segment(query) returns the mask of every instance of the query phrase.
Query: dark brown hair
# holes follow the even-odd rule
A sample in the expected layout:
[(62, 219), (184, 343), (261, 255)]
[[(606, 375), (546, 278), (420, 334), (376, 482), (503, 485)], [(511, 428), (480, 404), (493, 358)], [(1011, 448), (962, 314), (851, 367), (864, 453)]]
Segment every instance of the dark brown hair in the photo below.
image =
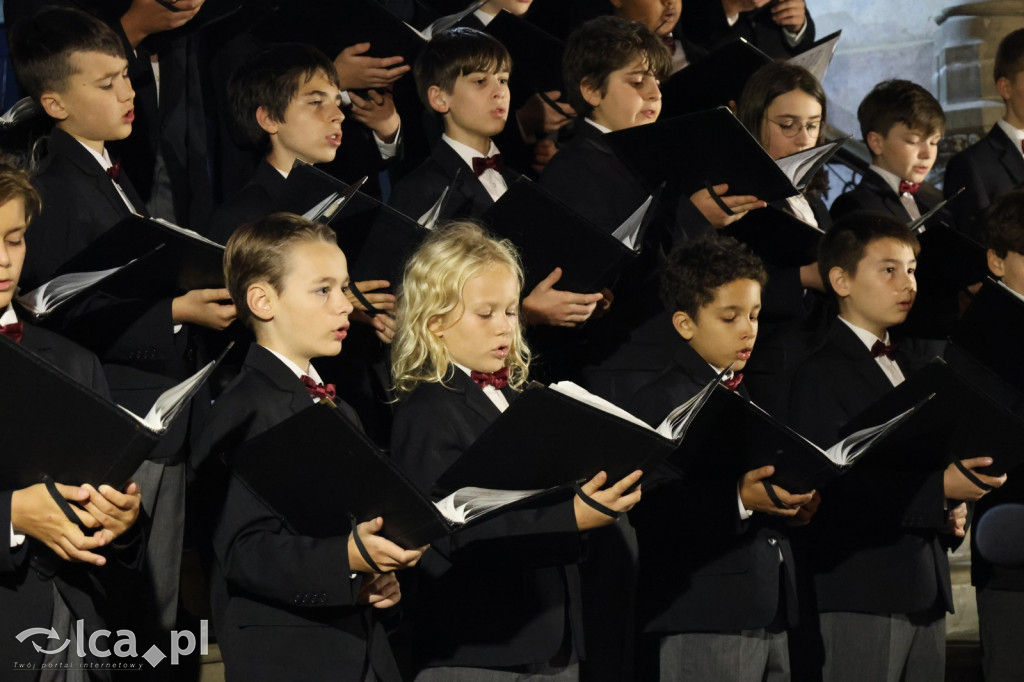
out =
[(680, 244), (669, 254), (661, 280), (661, 297), (667, 311), (671, 313), (684, 312), (692, 319), (697, 320), (700, 309), (713, 302), (716, 289), (740, 279), (756, 280), (763, 288), (767, 281), (767, 272), (760, 257), (753, 253), (747, 246), (728, 236), (711, 236)]
[(829, 280), (829, 272), (837, 266), (850, 275), (855, 275), (859, 264), (869, 244), (877, 240), (891, 238), (911, 247), (916, 255), (920, 252), (920, 245), (915, 234), (906, 224), (889, 216), (862, 210), (845, 215), (835, 222), (822, 239), (818, 253), (818, 269), (827, 292), (834, 293)]
[(1024, 189), (1018, 188), (1000, 196), (990, 205), (985, 214), (986, 236), (986, 245), (1001, 258), (1005, 258), (1011, 251), (1020, 254), (1024, 254)]
[(511, 57), (503, 44), (491, 36), (480, 31), (466, 27), (455, 27), (433, 36), (415, 62), (413, 72), (418, 95), (428, 111), (432, 111), (428, 96), (429, 87), (436, 86), (445, 93), (452, 94), (457, 79), (461, 76), (477, 72), (499, 73), (511, 71), (512, 65)]
[(41, 213), (42, 205), (40, 194), (32, 184), (28, 172), (0, 161), (0, 206), (14, 199), (23, 199), (26, 225), (30, 223)]
[(1018, 29), (1006, 35), (1000, 42), (996, 52), (994, 63), (994, 80), (998, 81), (1002, 78), (1012, 79), (1019, 73), (1024, 70), (1024, 29)]
[(929, 136), (936, 133), (942, 134), (945, 129), (945, 115), (939, 102), (923, 87), (910, 81), (894, 79), (878, 83), (859, 105), (857, 113), (863, 140), (867, 143), (868, 132), (875, 132), (885, 137), (896, 124), (901, 123), (911, 130), (922, 131)]
[(767, 140), (763, 137), (765, 112), (776, 98), (794, 90), (800, 90), (812, 97), (820, 104), (822, 125), (819, 130), (818, 145), (824, 140), (824, 123), (827, 117), (827, 104), (825, 92), (816, 77), (805, 68), (797, 65), (780, 61), (764, 65), (752, 74), (743, 89), (737, 107), (737, 117), (747, 129), (763, 146), (767, 148)]

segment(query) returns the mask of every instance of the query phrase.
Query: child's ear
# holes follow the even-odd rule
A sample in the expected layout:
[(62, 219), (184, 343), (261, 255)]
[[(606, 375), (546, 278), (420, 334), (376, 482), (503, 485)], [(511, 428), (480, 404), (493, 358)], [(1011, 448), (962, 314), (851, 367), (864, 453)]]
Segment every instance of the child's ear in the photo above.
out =
[(445, 316), (441, 315), (436, 315), (428, 320), (427, 329), (438, 338), (444, 337), (443, 336)]
[(672, 317), (673, 326), (679, 335), (688, 342), (695, 336), (696, 325), (693, 320), (686, 312), (676, 311)]
[(875, 131), (871, 131), (867, 133), (866, 142), (872, 154), (876, 157), (881, 156), (883, 144), (886, 137)]
[(585, 101), (593, 107), (599, 106), (603, 100), (604, 96), (601, 92), (600, 86), (595, 84), (593, 80), (589, 78), (583, 78), (580, 83), (580, 91)]
[(1005, 263), (1003, 258), (999, 257), (993, 249), (987, 249), (987, 261), (989, 270), (998, 278), (1005, 276)]
[(256, 117), (258, 125), (266, 132), (269, 134), (275, 134), (278, 132), (279, 122), (274, 119), (266, 108), (262, 106), (259, 106), (256, 112)]
[(427, 91), (427, 98), (430, 105), (435, 111), (441, 114), (447, 114), (449, 110), (448, 98), (446, 93), (437, 85), (431, 85)]
[(65, 108), (62, 99), (58, 93), (54, 91), (46, 91), (40, 95), (40, 104), (44, 111), (49, 117), (59, 121), (67, 119), (69, 114)]
[(246, 293), (246, 304), (253, 315), (257, 318), (264, 321), (269, 321), (273, 319), (274, 315), (274, 302), (276, 295), (272, 287), (267, 282), (258, 282), (249, 286)]
[(1013, 94), (1012, 82), (1007, 77), (1002, 77), (996, 81), (996, 88), (1003, 100), (1007, 101), (1011, 99)]
[(841, 298), (848, 296), (850, 289), (850, 279), (849, 274), (842, 268), (837, 266), (830, 269), (828, 274), (829, 282), (833, 290)]

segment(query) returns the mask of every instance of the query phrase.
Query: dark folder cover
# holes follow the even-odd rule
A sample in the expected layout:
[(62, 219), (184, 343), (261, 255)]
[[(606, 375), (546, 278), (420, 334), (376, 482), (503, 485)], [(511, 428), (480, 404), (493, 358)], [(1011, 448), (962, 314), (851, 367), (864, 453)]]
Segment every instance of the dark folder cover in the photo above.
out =
[(816, 261), (818, 246), (824, 233), (821, 229), (805, 222), (783, 209), (771, 205), (761, 209), (751, 211), (741, 219), (723, 228), (723, 232), (746, 244), (769, 264), (779, 268), (786, 268), (806, 265)]
[(650, 189), (666, 181), (678, 182), (681, 193), (687, 196), (709, 185), (728, 183), (730, 195), (752, 195), (767, 202), (778, 201), (798, 193), (792, 182), (727, 107), (719, 107), (606, 134), (604, 138), (613, 148), (617, 154)]
[(987, 368), (1020, 391), (1024, 391), (1024, 356), (1021, 352), (1020, 340), (1024, 337), (1024, 300), (1000, 283), (992, 279), (987, 279), (978, 293), (974, 298), (950, 336), (950, 341), (965, 351)]
[(4, 456), (0, 458), (0, 490), (18, 489), (39, 483), (47, 476), (60, 483), (75, 485), (90, 483), (96, 486), (104, 484), (120, 489), (158, 443), (159, 436), (126, 411), (73, 379), (13, 341), (0, 335), (0, 365), (3, 369), (4, 390), (0, 392), (0, 410), (4, 415), (2, 449)]
[(563, 42), (524, 19), (502, 10), (483, 30), (498, 39), (510, 53), (513, 67), (510, 77), (510, 90), (513, 110), (517, 109), (531, 95), (539, 92), (558, 91), (565, 94), (562, 76), (562, 57), (565, 47)]
[(452, 532), (457, 527), (445, 519), (432, 502), (353, 424), (337, 409), (317, 403), (243, 444), (229, 455), (229, 465), (249, 489), (299, 534), (320, 538), (348, 535), (351, 530), (350, 515), (360, 522), (380, 516), (384, 518), (383, 535), (405, 548), (419, 547)]
[[(524, 266), (526, 278), (524, 291), (528, 292), (557, 267), (562, 267), (563, 275), (557, 285), (557, 289), (579, 293), (593, 293), (612, 285), (624, 266), (636, 257), (638, 250), (632, 249), (570, 208), (534, 182), (524, 178), (512, 184), (508, 191), (483, 214), (481, 220), (497, 236), (511, 240), (519, 249)], [(644, 235), (640, 233), (636, 242), (638, 246)]]
[(531, 384), (438, 480), (435, 487), (448, 493), (466, 486), (505, 489), (545, 489), (569, 485), (577, 481), (589, 479), (602, 470), (608, 473), (608, 483), (614, 483), (637, 469), (650, 473), (675, 449), (676, 443), (645, 427), (634, 424), (539, 384)]
[(770, 57), (741, 37), (714, 50), (704, 57), (672, 75), (662, 86), (662, 116), (670, 117), (720, 106), (728, 106), (732, 102), (738, 102), (746, 82), (757, 69), (773, 61)]
[(931, 395), (929, 428), (923, 430), (911, 441), (902, 457), (911, 466), (926, 459), (934, 462), (936, 455), (945, 463), (955, 460), (989, 455), (994, 461), (990, 467), (977, 469), (980, 473), (999, 476), (1024, 462), (1024, 420), (1012, 413), (953, 369), (942, 358), (935, 358), (931, 362), (851, 420), (841, 431), (842, 436), (892, 417)]

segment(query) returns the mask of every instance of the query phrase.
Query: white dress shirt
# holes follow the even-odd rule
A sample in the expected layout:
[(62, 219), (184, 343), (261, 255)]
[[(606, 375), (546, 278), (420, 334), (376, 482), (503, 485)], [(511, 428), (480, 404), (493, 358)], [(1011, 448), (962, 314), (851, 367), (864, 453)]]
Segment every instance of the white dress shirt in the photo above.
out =
[[(507, 190), (507, 186), (503, 177), (498, 171), (488, 168), (477, 177), (495, 203)], [(442, 139), (462, 158), (472, 171), (473, 159), (482, 157), (480, 153), (476, 150), (443, 134)], [(499, 153), (498, 149), (492, 140), (486, 158), (489, 158)]]
[(1009, 123), (1004, 119), (1000, 119), (997, 124), (1015, 145), (1018, 151), (1024, 155), (1024, 130), (1020, 130)]
[[(79, 142), (97, 161), (105, 171), (109, 170), (113, 164), (105, 147), (102, 154), (98, 153), (93, 149), (80, 141)], [(139, 213), (130, 201), (119, 183), (111, 179), (111, 182), (121, 198), (131, 213)]]
[[(884, 355), (880, 355), (874, 358), (876, 362), (895, 387), (903, 382), (905, 378), (901, 370), (895, 360), (891, 359)], [(871, 332), (857, 326), (840, 316), (839, 319), (849, 327), (865, 345), (869, 352), (876, 342), (881, 341), (882, 343), (889, 344), (889, 335), (887, 331), (884, 339), (880, 339)]]
[(900, 193), (899, 187), (903, 179), (891, 172), (872, 164), (869, 168), (883, 178), (883, 179), (892, 189), (897, 195), (901, 203), (907, 211), (912, 220), (917, 220), (921, 215), (913, 195), (907, 192)]
[[(502, 413), (509, 407), (509, 403), (502, 393), (492, 385), (488, 385), (482, 389), (485, 395)], [(467, 367), (461, 365), (457, 363), (452, 363), (459, 369), (464, 372), (467, 376), (471, 376), (471, 370)]]

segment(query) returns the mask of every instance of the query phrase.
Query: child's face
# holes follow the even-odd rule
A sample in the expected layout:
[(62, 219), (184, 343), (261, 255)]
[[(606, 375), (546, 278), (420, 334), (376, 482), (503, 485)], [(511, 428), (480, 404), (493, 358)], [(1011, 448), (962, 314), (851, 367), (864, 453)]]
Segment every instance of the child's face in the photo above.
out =
[(580, 87), (584, 98), (595, 108), (590, 115), (593, 121), (614, 131), (620, 130), (654, 122), (658, 118), (661, 108), (661, 92), (657, 81), (644, 58), (637, 58), (627, 66), (612, 72), (608, 77), (606, 92), (602, 94), (600, 89), (585, 81)]
[(349, 283), (346, 258), (336, 244), (318, 241), (309, 241), (292, 245), (286, 255), (286, 274), (280, 291), (276, 291), (269, 284), (261, 283), (266, 297), (253, 299), (253, 290), (262, 287), (259, 282), (249, 288), (249, 306), (256, 317), (267, 322), (258, 326), (258, 339), (260, 343), (286, 356), (304, 369), (312, 358), (338, 355), (349, 326), (349, 314), (354, 310), (346, 294)]
[(773, 159), (778, 159), (816, 146), (822, 123), (822, 107), (816, 98), (800, 89), (795, 89), (774, 98), (765, 110), (762, 122), (762, 135), (763, 145)]
[(915, 272), (917, 261), (911, 246), (892, 238), (882, 238), (869, 242), (854, 274), (848, 273), (837, 267), (829, 273), (830, 283), (838, 295), (841, 315), (850, 322), (875, 334), (878, 338), (883, 339), (888, 328), (904, 322), (915, 300), (917, 287)]
[(318, 72), (310, 80), (303, 82), (285, 110), (282, 121), (273, 121), (262, 108), (257, 114), (260, 125), (269, 133), (274, 157), (289, 170), (296, 157), (308, 163), (325, 163), (333, 160), (342, 141), (341, 123), (345, 119), (341, 109), (341, 95), (339, 89), (332, 84), (322, 72)]
[(65, 90), (61, 92), (48, 91), (42, 94), (41, 101), (48, 114), (58, 121), (57, 125), (77, 139), (101, 152), (105, 142), (127, 138), (131, 132), (134, 119), (134, 92), (129, 81), (127, 61), (123, 58), (92, 51), (71, 53), (69, 60), (76, 72), (68, 78)]
[(462, 305), (444, 318), (431, 322), (430, 329), (446, 347), (453, 361), (472, 370), (483, 372), (494, 372), (505, 366), (518, 326), (519, 289), (516, 277), (506, 266), (497, 264), (485, 269), (467, 280), (462, 293)]
[(937, 159), (938, 144), (942, 136), (942, 132), (927, 133), (921, 130), (913, 130), (901, 123), (896, 123), (885, 136), (875, 132), (869, 132), (867, 141), (873, 156), (874, 164), (909, 182), (922, 183)]
[(751, 354), (758, 331), (758, 316), (761, 306), (761, 287), (758, 281), (743, 278), (735, 280), (717, 288), (713, 300), (698, 310), (696, 319), (692, 319), (685, 312), (676, 312), (672, 319), (677, 331), (704, 360), (716, 368), (724, 369), (730, 365), (737, 371), (743, 369)]
[(999, 257), (992, 249), (987, 251), (989, 270), (1008, 287), (1019, 294), (1024, 295), (1024, 254), (1012, 251), (1008, 251), (1005, 257)]
[(480, 10), (491, 15), (497, 15), (502, 9), (516, 16), (522, 16), (530, 9), (533, 0), (489, 0)]
[(628, 20), (641, 22), (651, 31), (660, 36), (666, 36), (670, 34), (678, 22), (681, 12), (681, 0), (611, 0), (615, 8), (615, 14)]
[(510, 94), (508, 82), (510, 74), (506, 71), (478, 71), (458, 76), (450, 93), (446, 93), (437, 86), (429, 87), (428, 96), (433, 108), (444, 115), (448, 136), (486, 154), (490, 147), (490, 138), (498, 134), (504, 129), (508, 114)]
[(26, 253), (25, 233), (26, 227), (24, 204), (22, 198), (14, 198), (0, 205), (0, 312), (9, 305), (15, 295)]

